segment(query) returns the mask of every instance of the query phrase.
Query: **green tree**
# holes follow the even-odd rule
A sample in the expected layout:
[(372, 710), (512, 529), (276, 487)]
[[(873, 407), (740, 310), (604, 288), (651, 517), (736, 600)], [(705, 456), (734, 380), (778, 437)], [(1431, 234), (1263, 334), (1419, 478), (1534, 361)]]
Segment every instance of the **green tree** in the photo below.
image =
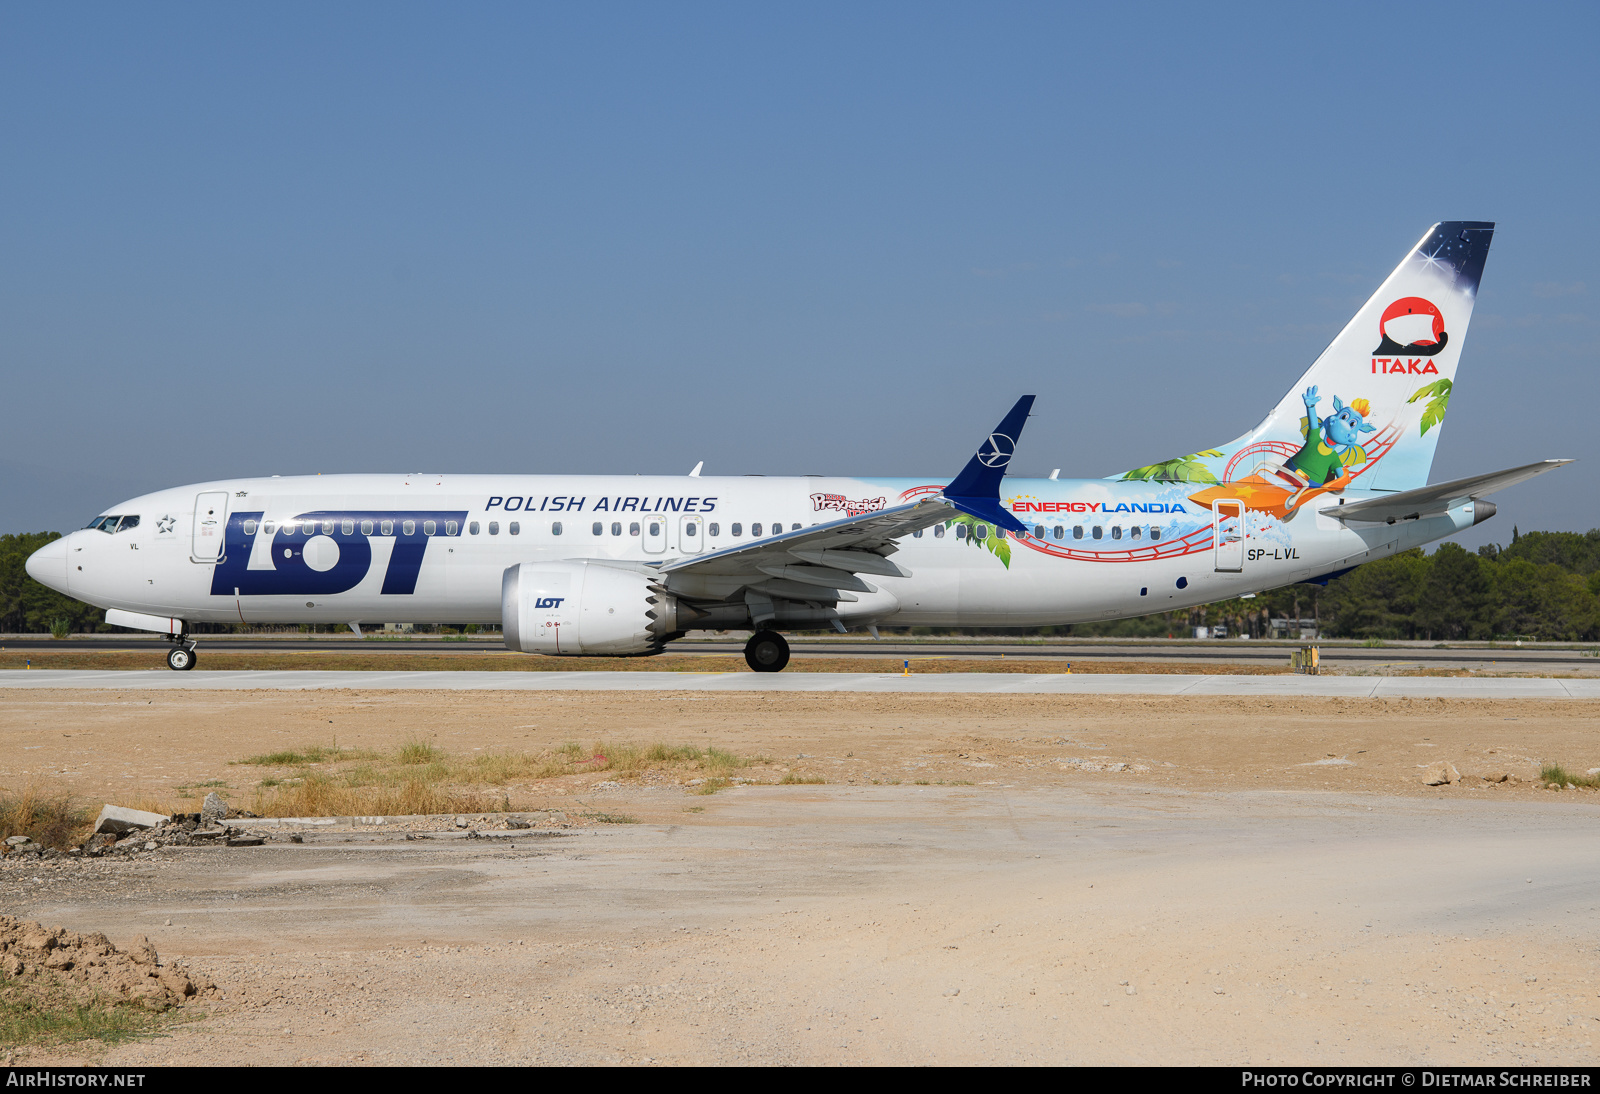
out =
[(1552, 563), (1577, 574), (1586, 575), (1600, 571), (1600, 528), (1585, 533), (1532, 531), (1518, 536), (1513, 543), (1497, 552), (1500, 561), (1520, 557), (1536, 564)]
[(1328, 633), (1344, 637), (1412, 638), (1417, 636), (1417, 610), (1426, 588), (1432, 561), (1419, 549), (1412, 549), (1387, 558), (1368, 563), (1331, 582), (1323, 602), (1323, 616)]
[(1545, 640), (1574, 640), (1593, 637), (1597, 631), (1596, 599), (1582, 578), (1554, 563), (1536, 564), (1524, 558), (1513, 558), (1496, 566), (1494, 627), (1497, 633), (1507, 635), (1528, 635)]
[(1486, 564), (1477, 556), (1452, 543), (1440, 544), (1431, 560), (1431, 565), (1417, 609), (1416, 627), (1428, 638), (1459, 639), (1490, 636), (1492, 623), (1494, 589), (1492, 574), (1485, 571)]

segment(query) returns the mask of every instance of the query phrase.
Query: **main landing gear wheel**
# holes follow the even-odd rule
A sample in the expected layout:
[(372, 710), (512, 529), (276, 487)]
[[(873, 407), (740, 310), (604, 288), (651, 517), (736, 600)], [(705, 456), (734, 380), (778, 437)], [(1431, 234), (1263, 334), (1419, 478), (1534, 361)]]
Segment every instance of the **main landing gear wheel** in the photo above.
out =
[(748, 665), (754, 672), (778, 672), (785, 668), (790, 658), (789, 645), (781, 635), (774, 631), (762, 630), (752, 636), (745, 647), (744, 655)]
[(196, 660), (196, 656), (193, 647), (175, 646), (168, 653), (166, 659), (170, 668), (179, 671), (185, 671), (193, 668)]

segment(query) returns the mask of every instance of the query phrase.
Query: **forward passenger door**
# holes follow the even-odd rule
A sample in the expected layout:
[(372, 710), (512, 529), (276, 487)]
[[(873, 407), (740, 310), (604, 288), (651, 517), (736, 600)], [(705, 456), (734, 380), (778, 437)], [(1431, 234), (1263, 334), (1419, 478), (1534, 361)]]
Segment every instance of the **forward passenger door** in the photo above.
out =
[(214, 563), (220, 561), (224, 555), (225, 536), (228, 508), (228, 494), (224, 491), (201, 492), (197, 497), (192, 528), (191, 560), (197, 563)]

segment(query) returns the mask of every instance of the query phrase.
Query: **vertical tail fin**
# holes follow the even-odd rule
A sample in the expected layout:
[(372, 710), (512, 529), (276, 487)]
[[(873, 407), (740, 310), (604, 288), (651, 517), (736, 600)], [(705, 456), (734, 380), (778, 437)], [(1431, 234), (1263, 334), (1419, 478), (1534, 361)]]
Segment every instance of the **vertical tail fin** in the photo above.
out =
[[(1330, 468), (1354, 475), (1353, 483), (1367, 489), (1407, 490), (1426, 485), (1494, 229), (1490, 222), (1442, 222), (1429, 230), (1255, 431), (1226, 447), (1229, 460), (1254, 443), (1270, 442), (1314, 449), (1293, 469), (1321, 484)], [(1227, 478), (1239, 478), (1251, 470), (1241, 461)], [(1325, 423), (1318, 438), (1315, 418)]]
[(1433, 226), (1257, 428), (1221, 448), (1131, 472), (1121, 477), (1196, 482), (1237, 481), (1259, 475), (1293, 490), (1330, 483), (1364, 489), (1407, 490), (1426, 485), (1492, 236), (1493, 222), (1442, 222)]

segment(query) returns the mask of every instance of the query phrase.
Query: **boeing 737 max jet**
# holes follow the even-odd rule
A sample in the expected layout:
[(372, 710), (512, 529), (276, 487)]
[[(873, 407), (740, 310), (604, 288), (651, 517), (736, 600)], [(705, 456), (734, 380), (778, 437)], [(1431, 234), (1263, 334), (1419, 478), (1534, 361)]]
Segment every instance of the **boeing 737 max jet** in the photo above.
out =
[(1021, 398), (954, 479), (452, 475), (357, 475), (227, 480), (159, 491), (123, 503), (29, 557), (28, 574), (52, 588), (107, 610), (108, 623), (167, 635), (174, 670), (196, 664), (189, 623), (499, 623), (511, 650), (573, 656), (651, 654), (692, 628), (754, 628), (744, 655), (756, 671), (779, 671), (789, 660), (782, 629), (898, 625), (1019, 627), (1145, 615), (1334, 576), (1362, 563), (1452, 535), (1494, 514), (1484, 495), (1571, 461), (1553, 460), (1433, 486), (1426, 485), (1494, 227), (1489, 222), (1444, 222), (1431, 229), (1258, 427), (1227, 444), (1099, 480), (1005, 479), (1034, 397)]

